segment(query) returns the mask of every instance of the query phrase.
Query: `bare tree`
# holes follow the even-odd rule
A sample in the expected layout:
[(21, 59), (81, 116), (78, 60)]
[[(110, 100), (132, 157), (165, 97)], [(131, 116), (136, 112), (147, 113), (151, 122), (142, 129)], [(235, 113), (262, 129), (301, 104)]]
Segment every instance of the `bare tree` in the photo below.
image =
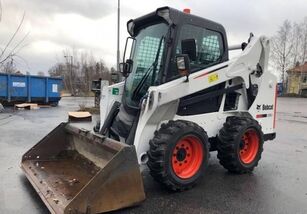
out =
[(42, 71), (38, 71), (37, 74), (39, 76), (45, 76), (45, 73)]
[[(102, 78), (100, 79), (111, 81), (111, 74), (109, 69), (102, 60), (97, 61), (93, 55), (93, 54), (89, 53), (85, 51), (78, 51), (75, 49), (68, 50), (63, 51), (63, 56), (72, 56), (70, 57), (65, 57), (65, 61), (61, 63), (59, 62), (48, 71), (51, 76), (62, 76), (65, 90), (78, 94), (82, 94), (86, 95), (89, 94), (92, 80), (96, 80)], [(71, 67), (71, 61), (70, 61), (73, 56), (73, 64)]]
[(14, 60), (15, 59), (11, 58), (10, 59), (3, 63), (2, 67), (2, 71), (5, 73), (11, 74), (16, 72), (15, 63), (14, 65)]
[[(15, 43), (16, 37), (18, 33), (19, 33), (24, 22), (25, 16), (25, 11), (16, 29), (12, 35), (9, 39), (7, 43), (2, 47), (0, 45), (0, 69), (6, 70), (7, 66), (11, 63), (14, 62), (14, 58), (20, 57), (19, 58), (25, 60), (18, 55), (18, 54), (21, 50), (24, 46), (25, 47), (24, 43), (29, 34), (30, 33), (25, 34), (20, 40)], [(3, 13), (1, 0), (0, 3), (0, 23), (2, 20), (2, 15)]]
[(289, 20), (285, 20), (282, 26), (279, 27), (279, 29), (276, 34), (273, 38), (272, 41), (272, 45), (271, 58), (273, 61), (277, 69), (281, 74), (281, 79), (284, 85), (285, 81), (285, 72), (291, 65), (291, 60), (290, 56), (292, 52), (293, 46), (293, 44), (291, 38), (291, 34), (292, 26)]
[(293, 67), (297, 65), (300, 61), (302, 53), (301, 51), (302, 47), (301, 48), (302, 42), (302, 38), (303, 34), (302, 33), (302, 29), (300, 24), (295, 23), (293, 24), (292, 35), (292, 42), (293, 46), (291, 54), (292, 61), (291, 66)]
[(303, 63), (307, 61), (307, 17), (305, 17), (301, 25), (302, 34), (301, 41), (302, 39), (301, 46), (301, 53), (302, 51), (301, 62)]

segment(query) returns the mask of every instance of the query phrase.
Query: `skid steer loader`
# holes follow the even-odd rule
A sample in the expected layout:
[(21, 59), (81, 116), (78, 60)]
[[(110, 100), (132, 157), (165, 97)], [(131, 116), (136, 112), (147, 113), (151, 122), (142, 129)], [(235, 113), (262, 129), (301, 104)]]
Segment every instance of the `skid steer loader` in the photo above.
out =
[[(209, 152), (216, 150), (221, 165), (230, 172), (241, 173), (251, 172), (257, 165), (261, 157), (264, 141), (275, 139), (276, 87), (276, 77), (268, 70), (269, 40), (264, 37), (257, 38), (251, 34), (247, 43), (235, 46), (228, 46), (226, 34), (222, 25), (194, 15), (167, 7), (162, 7), (151, 13), (136, 19), (128, 21), (127, 26), (130, 37), (127, 38), (123, 62), (120, 66), (125, 81), (109, 86), (105, 84), (101, 89), (100, 116), (101, 122), (95, 133), (77, 128), (69, 123), (62, 123), (23, 156), (21, 166), (30, 181), (52, 213), (99, 213), (131, 206), (139, 203), (145, 199), (140, 166), (147, 165), (154, 179), (170, 190), (177, 191), (189, 189), (198, 182), (208, 166)], [(229, 61), (229, 50), (241, 49), (239, 55)]]

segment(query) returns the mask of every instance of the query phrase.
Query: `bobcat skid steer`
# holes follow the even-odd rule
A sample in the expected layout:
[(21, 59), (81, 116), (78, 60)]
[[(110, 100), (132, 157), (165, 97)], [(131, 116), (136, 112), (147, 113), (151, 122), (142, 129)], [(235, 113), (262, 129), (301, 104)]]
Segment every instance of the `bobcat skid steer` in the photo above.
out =
[[(100, 112), (101, 125), (96, 128), (97, 133), (79, 129), (68, 123), (62, 123), (23, 156), (21, 166), (30, 181), (52, 213), (99, 213), (135, 205), (144, 200), (145, 196), (141, 173), (142, 165), (148, 166), (151, 175), (166, 188), (175, 191), (186, 190), (195, 185), (206, 171), (210, 151), (216, 150), (221, 164), (226, 169), (235, 173), (244, 173), (252, 171), (257, 165), (261, 157), (264, 141), (275, 139), (276, 85), (276, 77), (267, 69), (269, 53), (269, 40), (264, 37), (255, 37), (251, 34), (247, 42), (237, 46), (228, 47), (226, 34), (222, 25), (194, 15), (167, 7), (162, 7), (151, 13), (136, 19), (128, 21), (127, 26), (130, 37), (127, 38), (123, 62), (120, 66), (125, 81), (110, 86), (104, 85), (101, 90)], [(236, 58), (229, 60), (229, 50), (239, 49), (240, 53)]]

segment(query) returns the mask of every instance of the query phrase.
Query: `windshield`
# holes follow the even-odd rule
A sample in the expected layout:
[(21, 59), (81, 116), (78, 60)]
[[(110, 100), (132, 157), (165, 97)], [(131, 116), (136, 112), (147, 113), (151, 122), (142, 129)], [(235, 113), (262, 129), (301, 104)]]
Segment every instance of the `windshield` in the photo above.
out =
[[(161, 69), (161, 61), (164, 49), (164, 39), (167, 33), (168, 29), (168, 25), (162, 23), (149, 26), (141, 30), (139, 34), (135, 38), (134, 51), (132, 54), (131, 58), (133, 61), (133, 67), (127, 79), (126, 80), (124, 97), (125, 95), (126, 104), (137, 107), (141, 98), (145, 95), (149, 87), (150, 86), (158, 84), (158, 75)], [(134, 93), (137, 92), (137, 94)]]

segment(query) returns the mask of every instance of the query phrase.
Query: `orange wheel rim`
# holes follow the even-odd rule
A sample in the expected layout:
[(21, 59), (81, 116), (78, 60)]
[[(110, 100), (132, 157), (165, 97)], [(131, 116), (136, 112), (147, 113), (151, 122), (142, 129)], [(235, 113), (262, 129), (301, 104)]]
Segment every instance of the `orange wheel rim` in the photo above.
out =
[(197, 137), (193, 136), (187, 136), (178, 141), (172, 153), (172, 168), (174, 172), (179, 178), (184, 179), (188, 179), (194, 176), (198, 171), (201, 166), (203, 159), (204, 154), (203, 151), (202, 144), (201, 140)]
[(249, 129), (243, 135), (240, 143), (239, 154), (241, 160), (244, 164), (248, 164), (252, 163), (257, 155), (259, 148), (259, 137), (257, 133), (254, 129)]

